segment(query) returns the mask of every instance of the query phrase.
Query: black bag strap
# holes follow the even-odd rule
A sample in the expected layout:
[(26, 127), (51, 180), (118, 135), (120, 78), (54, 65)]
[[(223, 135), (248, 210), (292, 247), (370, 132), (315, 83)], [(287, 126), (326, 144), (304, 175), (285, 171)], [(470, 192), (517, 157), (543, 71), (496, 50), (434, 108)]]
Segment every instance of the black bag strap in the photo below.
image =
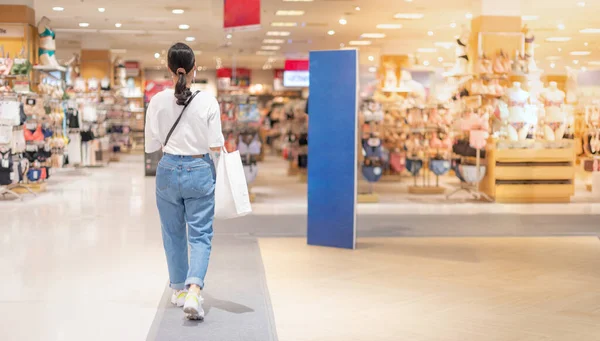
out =
[(179, 123), (181, 119), (184, 112), (188, 106), (193, 100), (194, 98), (201, 91), (196, 91), (188, 100), (183, 107), (183, 108), (179, 116), (171, 128), (168, 134), (167, 135), (165, 142), (163, 144), (163, 148), (166, 146), (173, 132)]

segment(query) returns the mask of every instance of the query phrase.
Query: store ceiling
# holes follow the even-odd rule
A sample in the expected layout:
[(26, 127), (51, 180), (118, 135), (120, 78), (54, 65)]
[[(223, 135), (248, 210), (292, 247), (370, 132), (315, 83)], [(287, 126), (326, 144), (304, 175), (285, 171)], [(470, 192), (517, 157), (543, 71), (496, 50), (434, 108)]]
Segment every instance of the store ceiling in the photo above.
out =
[[(174, 42), (194, 37), (195, 41), (189, 43), (198, 53), (198, 65), (214, 69), (218, 62), (225, 66), (259, 68), (269, 63), (278, 68), (286, 58), (304, 58), (310, 50), (335, 49), (354, 40), (370, 40), (372, 45), (360, 47), (362, 64), (376, 64), (380, 53), (411, 53), (417, 55), (420, 62), (428, 62), (431, 67), (454, 61), (454, 48), (438, 47), (436, 52), (419, 52), (419, 49), (436, 48), (435, 42), (452, 42), (462, 26), (469, 24), (468, 14), (476, 10), (476, 0), (318, 0), (307, 2), (292, 2), (280, 0), (262, 0), (262, 29), (248, 32), (236, 32), (229, 40), (222, 27), (223, 13), (223, 0), (183, 0), (179, 1), (149, 0), (145, 2), (129, 0), (35, 0), (36, 17), (48, 16), (57, 30), (58, 56), (65, 59), (83, 47), (110, 48), (130, 59), (139, 60), (146, 66), (160, 66), (162, 57), (155, 59), (155, 53), (162, 54)], [(583, 7), (580, 0), (522, 0), (523, 15), (538, 17), (526, 22), (534, 30), (539, 46), (535, 54), (540, 66), (550, 73), (564, 73), (564, 67), (594, 67), (595, 62), (600, 63), (600, 30), (595, 34), (582, 34), (579, 30), (600, 27), (592, 13), (600, 12), (600, 1), (590, 0)], [(424, 18), (417, 20), (394, 20), (395, 13), (421, 13)], [(301, 16), (276, 16), (276, 10), (300, 10), (306, 13)], [(280, 46), (274, 55), (257, 55), (263, 46)], [(363, 33), (384, 33), (387, 37), (380, 39), (360, 39)], [(291, 34), (286, 37), (267, 37), (267, 31), (287, 31)], [(402, 29), (377, 29), (377, 24), (402, 24)], [(272, 27), (273, 22), (296, 22), (296, 27)], [(568, 42), (545, 42), (549, 37), (570, 37)], [(281, 43), (265, 43), (263, 39), (282, 39)], [(587, 51), (590, 55), (570, 55), (576, 51)], [(173, 14), (172, 9), (184, 9), (184, 14)], [(181, 24), (190, 25), (189, 30), (179, 30)], [(53, 11), (56, 6), (64, 7), (64, 11)], [(343, 18), (348, 22), (345, 26), (338, 22)], [(87, 28), (80, 27), (79, 23), (89, 23)], [(104, 12), (99, 12), (98, 7), (106, 8)], [(555, 70), (550, 69), (551, 63), (555, 63)], [(331, 30), (335, 31), (334, 36), (327, 33)]]

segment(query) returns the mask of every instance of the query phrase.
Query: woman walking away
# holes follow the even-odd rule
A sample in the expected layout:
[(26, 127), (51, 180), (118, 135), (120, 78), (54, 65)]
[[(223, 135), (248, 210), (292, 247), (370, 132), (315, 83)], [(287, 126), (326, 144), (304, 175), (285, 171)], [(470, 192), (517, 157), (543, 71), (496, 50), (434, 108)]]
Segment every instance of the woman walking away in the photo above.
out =
[[(210, 256), (213, 233), (215, 169), (224, 141), (221, 128), (219, 104), (213, 96), (201, 92), (192, 94), (190, 86), (195, 76), (196, 65), (194, 52), (190, 47), (182, 43), (177, 43), (168, 50), (168, 66), (176, 85), (174, 90), (170, 89), (160, 92), (151, 99), (147, 112), (147, 118), (145, 130), (145, 149), (148, 154), (162, 149), (164, 154), (159, 163), (156, 176), (156, 199), (161, 222), (163, 242), (166, 255), (171, 287), (174, 291), (170, 302), (182, 308), (189, 319), (204, 319), (201, 296)], [(188, 263), (188, 242), (190, 247), (190, 254)]]

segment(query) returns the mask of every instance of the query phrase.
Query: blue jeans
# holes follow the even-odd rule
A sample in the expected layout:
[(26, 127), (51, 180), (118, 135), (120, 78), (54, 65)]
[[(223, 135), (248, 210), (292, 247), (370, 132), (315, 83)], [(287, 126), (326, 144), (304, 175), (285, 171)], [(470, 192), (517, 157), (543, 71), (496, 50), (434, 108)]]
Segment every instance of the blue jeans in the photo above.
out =
[[(157, 205), (161, 221), (163, 242), (167, 260), (171, 288), (180, 290), (195, 284), (203, 288), (211, 251), (211, 244), (213, 233), (215, 174), (214, 164), (208, 155), (203, 158), (165, 154), (160, 161), (157, 169), (156, 180), (156, 191)], [(188, 241), (190, 246), (190, 255), (188, 264)]]

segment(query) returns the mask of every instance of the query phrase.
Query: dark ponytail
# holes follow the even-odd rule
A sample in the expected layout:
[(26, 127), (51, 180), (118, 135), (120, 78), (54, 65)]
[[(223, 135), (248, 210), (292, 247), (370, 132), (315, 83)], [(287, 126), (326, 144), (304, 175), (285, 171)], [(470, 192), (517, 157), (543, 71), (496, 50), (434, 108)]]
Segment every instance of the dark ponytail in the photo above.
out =
[(184, 105), (191, 96), (192, 94), (191, 90), (187, 87), (187, 81), (186, 76), (193, 71), (195, 64), (195, 56), (193, 50), (188, 45), (181, 43), (176, 43), (168, 50), (168, 66), (171, 71), (172, 72), (177, 75), (178, 79), (175, 88), (175, 95), (178, 105)]

